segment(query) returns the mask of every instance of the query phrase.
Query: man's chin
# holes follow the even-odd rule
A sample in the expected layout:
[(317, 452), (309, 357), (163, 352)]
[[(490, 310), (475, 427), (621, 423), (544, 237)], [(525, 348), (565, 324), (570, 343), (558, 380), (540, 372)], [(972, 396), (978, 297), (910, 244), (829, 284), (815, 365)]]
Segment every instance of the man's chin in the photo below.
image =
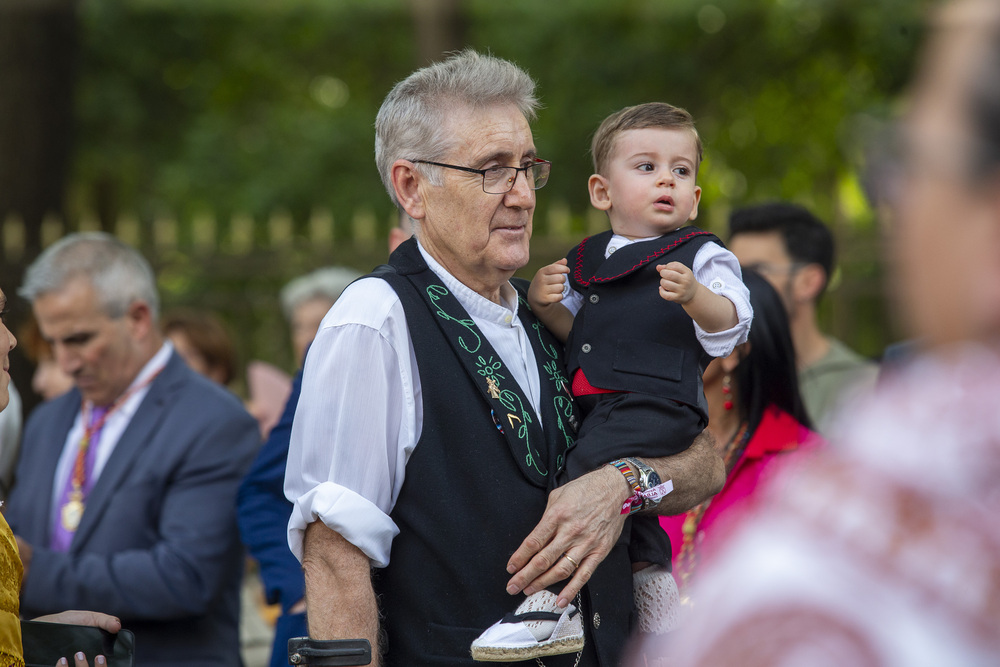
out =
[(497, 265), (498, 269), (509, 272), (512, 274), (527, 265), (529, 258), (529, 254), (526, 252), (522, 253), (512, 253), (503, 258), (503, 260), (498, 262)]
[(109, 403), (104, 393), (97, 388), (93, 388), (77, 384), (76, 387), (79, 391), (83, 400), (91, 403), (95, 405), (104, 405)]

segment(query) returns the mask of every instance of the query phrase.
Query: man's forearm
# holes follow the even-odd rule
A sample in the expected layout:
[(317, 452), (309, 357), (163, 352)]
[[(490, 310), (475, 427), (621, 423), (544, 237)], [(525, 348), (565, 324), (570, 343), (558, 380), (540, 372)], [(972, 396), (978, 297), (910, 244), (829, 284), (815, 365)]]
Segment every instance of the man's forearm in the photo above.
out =
[(303, 567), (305, 575), (307, 612), (310, 638), (316, 639), (369, 639), (373, 650), (373, 665), (377, 667), (380, 663), (378, 652), (378, 607), (371, 581), (370, 564), (368, 557), (356, 547), (318, 520), (306, 528), (303, 546)]
[(714, 440), (706, 430), (695, 439), (694, 443), (685, 451), (671, 456), (655, 458), (642, 458), (644, 462), (655, 469), (663, 481), (672, 480), (674, 490), (662, 499), (654, 510), (657, 515), (674, 515), (683, 513), (710, 498), (721, 490), (725, 482), (725, 466), (714, 445)]

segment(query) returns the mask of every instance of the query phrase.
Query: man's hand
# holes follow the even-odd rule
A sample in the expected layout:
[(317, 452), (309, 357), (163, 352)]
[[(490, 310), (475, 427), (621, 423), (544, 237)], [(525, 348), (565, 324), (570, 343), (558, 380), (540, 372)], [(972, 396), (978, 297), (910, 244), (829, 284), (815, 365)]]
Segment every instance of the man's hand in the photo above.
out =
[[(507, 570), (514, 576), (509, 580), (507, 590), (512, 595), (521, 591), (531, 594), (562, 580), (571, 578), (558, 596), (558, 604), (564, 608), (584, 586), (613, 547), (623, 528), (625, 516), (619, 513), (624, 502), (632, 494), (632, 490), (619, 472), (609, 465), (600, 468), (551, 492), (546, 509), (540, 521), (511, 557)], [(691, 447), (678, 454), (644, 461), (656, 469), (663, 480), (673, 480), (674, 491), (667, 495), (652, 513), (668, 515), (683, 513), (718, 492), (725, 482), (725, 468), (714, 447), (714, 442), (707, 430), (697, 437)]]
[(511, 595), (523, 591), (529, 595), (565, 578), (572, 577), (559, 594), (558, 605), (562, 608), (572, 601), (613, 547), (623, 528), (625, 516), (619, 513), (623, 503), (630, 494), (627, 483), (619, 472), (607, 465), (552, 491), (541, 520), (511, 557), (507, 571), (513, 575), (506, 589)]
[(659, 293), (663, 299), (683, 305), (693, 299), (700, 285), (696, 279), (691, 269), (682, 263), (674, 261), (664, 265), (657, 265), (656, 269), (660, 275)]

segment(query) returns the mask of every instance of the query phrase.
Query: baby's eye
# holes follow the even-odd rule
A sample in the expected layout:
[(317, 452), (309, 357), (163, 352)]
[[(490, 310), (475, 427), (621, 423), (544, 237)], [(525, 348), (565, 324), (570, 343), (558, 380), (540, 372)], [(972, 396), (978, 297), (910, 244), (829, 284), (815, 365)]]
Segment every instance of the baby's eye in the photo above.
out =
[(686, 167), (678, 167), (674, 170), (678, 175), (685, 176), (689, 175), (690, 174), (690, 170)]
[(654, 170), (654, 166), (650, 163), (646, 162), (638, 165), (638, 170), (648, 172)]

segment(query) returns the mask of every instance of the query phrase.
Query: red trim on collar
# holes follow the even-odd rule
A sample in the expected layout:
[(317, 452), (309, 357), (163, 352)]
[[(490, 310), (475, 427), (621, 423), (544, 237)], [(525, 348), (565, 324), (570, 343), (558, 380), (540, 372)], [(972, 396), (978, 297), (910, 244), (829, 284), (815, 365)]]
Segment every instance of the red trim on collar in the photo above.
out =
[(628, 274), (641, 266), (645, 265), (694, 237), (713, 234), (707, 231), (693, 231), (676, 239), (668, 245), (647, 256), (628, 269), (614, 276), (600, 277), (593, 276), (587, 280), (583, 279), (582, 269), (584, 249), (587, 242), (594, 237), (589, 237), (580, 243), (575, 264), (574, 279), (584, 287), (590, 286), (591, 282), (603, 283), (611, 281)]

